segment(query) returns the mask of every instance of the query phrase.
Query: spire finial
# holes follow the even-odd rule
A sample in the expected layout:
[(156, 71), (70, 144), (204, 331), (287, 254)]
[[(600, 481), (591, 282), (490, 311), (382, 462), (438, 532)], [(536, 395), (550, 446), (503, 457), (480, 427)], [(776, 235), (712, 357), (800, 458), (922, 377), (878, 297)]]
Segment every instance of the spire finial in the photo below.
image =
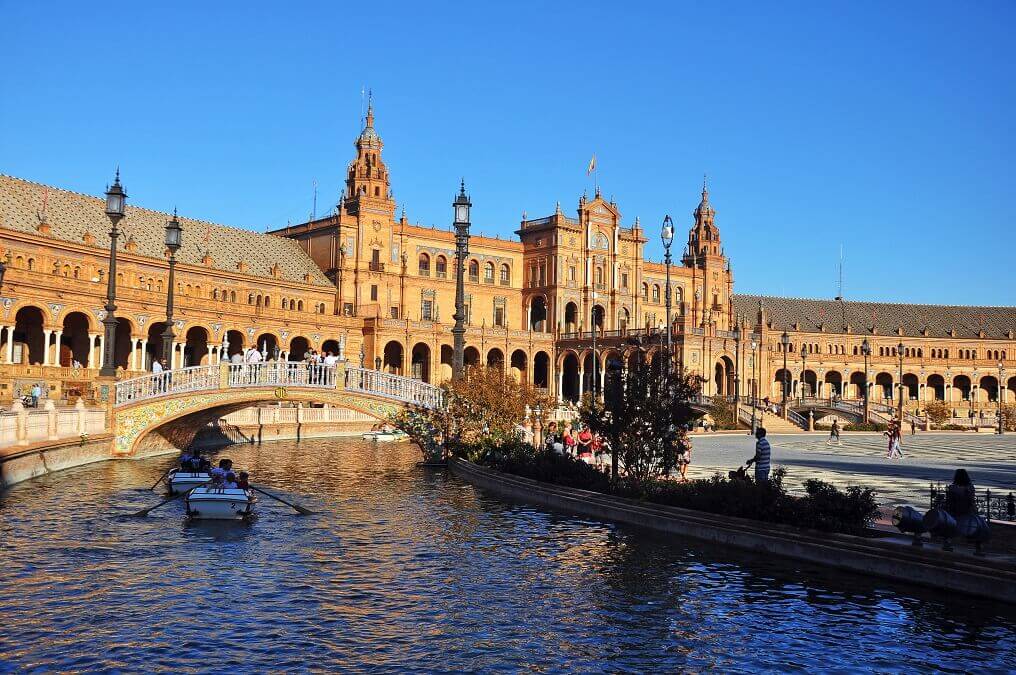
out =
[(465, 196), (464, 177), (460, 179), (460, 195), (461, 195)]
[(708, 201), (707, 173), (703, 173), (703, 179), (702, 196), (704, 201)]
[(366, 120), (366, 127), (373, 127), (374, 116), (373, 112), (372, 93), (372, 89), (368, 89), (368, 104)]
[(555, 212), (555, 214), (559, 215), (562, 213), (561, 208), (560, 202), (559, 199), (556, 203)]
[(119, 165), (116, 166), (115, 176), (115, 180), (114, 185), (120, 185), (120, 174)]

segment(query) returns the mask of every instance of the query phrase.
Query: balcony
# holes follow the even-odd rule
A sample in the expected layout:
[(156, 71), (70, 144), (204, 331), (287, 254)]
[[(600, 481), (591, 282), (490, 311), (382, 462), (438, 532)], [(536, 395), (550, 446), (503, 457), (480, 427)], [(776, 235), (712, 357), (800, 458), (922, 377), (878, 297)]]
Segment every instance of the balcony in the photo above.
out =
[(371, 261), (368, 263), (369, 271), (374, 272), (384, 272), (385, 268), (385, 264), (383, 262), (375, 261)]

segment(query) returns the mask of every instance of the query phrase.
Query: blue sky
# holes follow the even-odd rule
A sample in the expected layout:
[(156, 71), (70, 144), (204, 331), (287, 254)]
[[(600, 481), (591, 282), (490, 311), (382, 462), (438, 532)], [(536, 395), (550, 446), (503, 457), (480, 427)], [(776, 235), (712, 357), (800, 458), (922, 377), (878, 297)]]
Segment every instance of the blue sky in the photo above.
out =
[(29, 3), (0, 0), (0, 37), (6, 66), (0, 70), (0, 172), (98, 195), (119, 163), (132, 203), (257, 230), (308, 217), (317, 180), (319, 214), (335, 203), (359, 124), (362, 86), (372, 88), (396, 198), (413, 221), (446, 227), (460, 175), (472, 194), (474, 222), (481, 232), (511, 237), (524, 209), (532, 217), (551, 213), (557, 200), (571, 213), (584, 189), (592, 189), (584, 168), (595, 151), (603, 194), (616, 198), (627, 225), (638, 215), (652, 236), (651, 258), (663, 256), (657, 233), (664, 214), (672, 214), (683, 237), (705, 172), (738, 291), (813, 297), (836, 296), (837, 259), (844, 246), (846, 297), (935, 303), (1016, 305), (1016, 284), (1012, 279), (1016, 78), (1016, 4), (1010, 2), (530, 3)]

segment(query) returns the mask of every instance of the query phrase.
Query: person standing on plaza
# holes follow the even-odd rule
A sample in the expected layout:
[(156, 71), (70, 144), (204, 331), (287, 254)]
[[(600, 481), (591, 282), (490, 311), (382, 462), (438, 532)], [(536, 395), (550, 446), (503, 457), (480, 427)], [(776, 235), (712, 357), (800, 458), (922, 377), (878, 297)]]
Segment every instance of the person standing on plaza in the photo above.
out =
[(910, 422), (912, 435), (916, 435), (916, 421), (912, 418)]
[(677, 444), (678, 442), (678, 460), (681, 482), (687, 482), (686, 473), (691, 462), (692, 452), (692, 443), (690, 438), (686, 431), (682, 429), (678, 432)]
[(827, 441), (827, 445), (831, 443), (835, 439), (837, 445), (841, 445), (840, 434), (840, 430), (838, 422), (838, 418), (834, 417), (830, 431), (830, 435)]
[(42, 392), (40, 384), (37, 382), (32, 385), (31, 390), (31, 399), (33, 408), (38, 408), (38, 404), (41, 397)]
[(757, 440), (756, 444), (755, 455), (746, 461), (746, 466), (755, 465), (755, 480), (758, 485), (768, 484), (771, 461), (771, 447), (769, 442), (766, 437), (767, 432), (765, 428), (759, 427), (756, 432), (756, 436)]

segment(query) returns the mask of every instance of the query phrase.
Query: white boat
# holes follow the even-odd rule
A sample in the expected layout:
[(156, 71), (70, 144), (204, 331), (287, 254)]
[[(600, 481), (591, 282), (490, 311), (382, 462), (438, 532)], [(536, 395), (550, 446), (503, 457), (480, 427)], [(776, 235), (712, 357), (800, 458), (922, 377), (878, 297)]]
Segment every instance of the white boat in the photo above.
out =
[(196, 487), (185, 498), (186, 509), (189, 517), (193, 519), (212, 520), (239, 520), (248, 518), (252, 515), (255, 498), (252, 491), (239, 488), (224, 488)]
[(205, 472), (194, 473), (180, 469), (172, 469), (169, 473), (166, 480), (168, 486), (171, 494), (179, 494), (209, 482), (210, 478), (209, 474)]
[(408, 438), (408, 434), (399, 430), (394, 431), (376, 431), (364, 433), (361, 437), (365, 440), (369, 440), (377, 442), (391, 442), (404, 440)]

